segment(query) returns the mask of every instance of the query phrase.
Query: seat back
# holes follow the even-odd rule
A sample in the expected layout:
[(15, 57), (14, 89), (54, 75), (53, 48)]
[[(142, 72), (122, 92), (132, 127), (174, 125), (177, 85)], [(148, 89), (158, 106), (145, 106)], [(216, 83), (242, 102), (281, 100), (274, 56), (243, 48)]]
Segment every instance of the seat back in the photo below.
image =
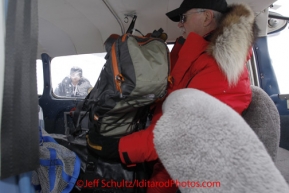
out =
[(260, 88), (255, 86), (251, 86), (252, 90), (252, 100), (247, 110), (243, 113), (243, 117), (248, 124), (254, 131), (256, 133), (260, 140), (265, 146), (270, 156), (272, 157), (273, 161), (275, 161), (277, 156), (277, 151), (279, 146), (280, 138), (280, 117), (277, 109), (274, 103), (267, 93)]
[[(276, 167), (264, 144), (268, 145), (270, 139), (265, 132), (271, 132), (278, 120), (278, 116), (272, 116), (273, 106), (270, 101), (264, 102), (263, 106), (267, 108), (267, 112), (270, 116), (263, 115), (265, 120), (271, 118), (271, 122), (261, 119), (261, 124), (255, 132), (251, 128), (240, 115), (231, 108), (213, 97), (199, 90), (186, 88), (172, 92), (166, 99), (162, 108), (163, 114), (157, 123), (154, 129), (154, 144), (160, 160), (172, 178), (179, 186), (180, 192), (185, 193), (192, 192), (192, 185), (182, 186), (189, 180), (196, 188), (196, 192), (233, 193), (247, 192), (264, 193), (270, 193), (274, 192), (285, 193), (289, 192), (289, 188), (284, 178)], [(254, 107), (258, 89), (253, 88), (254, 98), (250, 107), (254, 111), (258, 106)], [(267, 130), (263, 129), (263, 125), (271, 123), (271, 130)], [(248, 109), (246, 116), (250, 115), (251, 109)], [(266, 96), (260, 91), (261, 95), (258, 101), (261, 100), (261, 96)], [(274, 140), (279, 138), (277, 137), (271, 139)], [(258, 138), (263, 138), (263, 142)], [(261, 108), (260, 111), (266, 111)], [(259, 137), (255, 134), (258, 133)]]

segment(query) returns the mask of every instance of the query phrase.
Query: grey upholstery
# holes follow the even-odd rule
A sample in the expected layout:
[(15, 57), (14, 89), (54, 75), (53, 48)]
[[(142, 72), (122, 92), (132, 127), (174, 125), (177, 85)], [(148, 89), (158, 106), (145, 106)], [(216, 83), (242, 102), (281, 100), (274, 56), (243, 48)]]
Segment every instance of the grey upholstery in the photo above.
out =
[[(176, 91), (169, 95), (163, 105), (163, 115), (157, 123), (154, 132), (154, 141), (155, 147), (161, 161), (173, 180), (183, 183), (183, 185), (179, 187), (182, 193), (194, 192), (231, 193), (285, 193), (289, 192), (288, 184), (275, 165), (262, 142), (241, 116), (229, 107), (213, 97), (199, 90), (186, 88)], [(210, 182), (219, 182), (219, 187), (216, 183), (214, 187), (206, 188), (193, 188), (188, 186), (182, 186), (188, 181), (198, 183), (209, 182), (207, 185), (213, 185)]]
[(265, 146), (269, 154), (275, 162), (277, 153), (279, 145), (280, 139), (280, 117), (277, 109), (274, 103), (271, 99), (267, 94), (267, 93), (260, 88), (255, 86), (251, 86), (252, 90), (252, 101), (250, 105), (247, 110), (243, 113), (243, 117), (245, 120), (254, 131)]

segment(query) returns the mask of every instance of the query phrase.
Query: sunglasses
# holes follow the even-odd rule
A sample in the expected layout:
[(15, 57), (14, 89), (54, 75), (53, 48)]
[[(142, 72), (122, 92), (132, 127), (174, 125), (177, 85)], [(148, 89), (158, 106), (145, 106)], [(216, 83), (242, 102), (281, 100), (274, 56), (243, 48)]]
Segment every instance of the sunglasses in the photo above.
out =
[(80, 78), (80, 73), (78, 72), (74, 72), (76, 73), (72, 73), (70, 76), (73, 78), (78, 77)]
[(205, 10), (201, 10), (197, 11), (185, 14), (180, 15), (180, 23), (182, 23), (182, 24), (186, 22), (187, 18), (187, 16), (192, 14), (197, 13), (205, 12)]

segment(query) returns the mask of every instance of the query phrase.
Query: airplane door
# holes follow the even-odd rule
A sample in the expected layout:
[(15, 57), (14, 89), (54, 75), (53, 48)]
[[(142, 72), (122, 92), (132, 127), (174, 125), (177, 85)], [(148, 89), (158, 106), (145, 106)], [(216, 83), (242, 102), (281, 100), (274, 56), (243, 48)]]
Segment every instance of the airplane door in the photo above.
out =
[(74, 108), (77, 105), (79, 101), (84, 100), (79, 98), (61, 98), (57, 97), (53, 94), (53, 90), (51, 82), (51, 57), (47, 54), (43, 54), (41, 55), (43, 66), (43, 70), (44, 88), (42, 96), (39, 99), (39, 105), (42, 107), (45, 126), (45, 130), (49, 133), (58, 133), (65, 134), (65, 128), (69, 127), (73, 127), (72, 119), (70, 118), (69, 113), (73, 107)]
[[(288, 82), (289, 84), (288, 72), (289, 74), (288, 65), (288, 55), (284, 52), (288, 52), (289, 46), (289, 30), (287, 28), (281, 32), (272, 36), (262, 37), (257, 40), (254, 46), (254, 52), (255, 56), (258, 79), (260, 87), (269, 95), (276, 105), (280, 115), (281, 128), (280, 147), (289, 150), (289, 87)], [(278, 37), (280, 42), (275, 45), (272, 44), (272, 37), (277, 38)], [(274, 51), (281, 56), (276, 56), (273, 51)]]

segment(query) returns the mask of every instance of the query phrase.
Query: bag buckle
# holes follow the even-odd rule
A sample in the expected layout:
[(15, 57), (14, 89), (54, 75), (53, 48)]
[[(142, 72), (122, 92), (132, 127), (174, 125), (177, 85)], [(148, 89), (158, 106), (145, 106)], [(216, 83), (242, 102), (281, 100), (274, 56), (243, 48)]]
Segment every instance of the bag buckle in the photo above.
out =
[(86, 167), (86, 171), (89, 172), (94, 172), (95, 168), (95, 166), (94, 162), (88, 162)]

